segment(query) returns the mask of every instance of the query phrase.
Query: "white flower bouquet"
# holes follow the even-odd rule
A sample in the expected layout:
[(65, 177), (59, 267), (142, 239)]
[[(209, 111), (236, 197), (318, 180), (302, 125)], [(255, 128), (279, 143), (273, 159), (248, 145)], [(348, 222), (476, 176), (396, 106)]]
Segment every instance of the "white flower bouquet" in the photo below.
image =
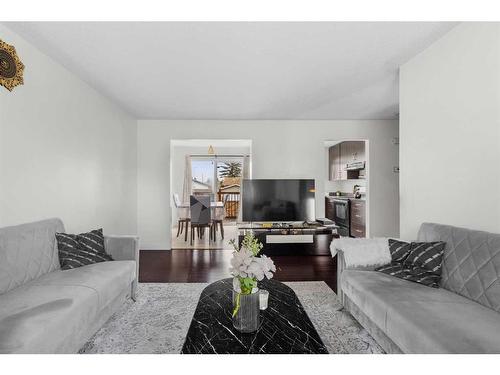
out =
[(233, 288), (238, 294), (238, 299), (233, 311), (233, 318), (238, 313), (239, 307), (239, 299), (240, 295), (247, 295), (251, 294), (254, 288), (257, 289), (257, 282), (263, 280), (264, 278), (271, 279), (276, 268), (272, 259), (264, 255), (257, 257), (263, 246), (259, 241), (252, 233), (247, 233), (243, 239), (240, 249), (233, 238), (230, 242), (235, 249), (231, 263), (230, 273), (233, 277)]

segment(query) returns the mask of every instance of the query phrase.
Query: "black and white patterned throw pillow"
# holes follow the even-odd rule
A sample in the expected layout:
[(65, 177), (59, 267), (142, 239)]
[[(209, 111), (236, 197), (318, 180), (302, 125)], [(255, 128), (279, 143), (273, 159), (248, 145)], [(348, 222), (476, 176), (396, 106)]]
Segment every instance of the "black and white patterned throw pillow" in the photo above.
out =
[(420, 242), (408, 243), (393, 240), (389, 240), (389, 248), (394, 247), (391, 251), (391, 256), (392, 260), (391, 264), (376, 268), (375, 271), (382, 272), (395, 277), (418, 283), (431, 287), (438, 288), (441, 277), (442, 260), (445, 246), (445, 242), (434, 242), (424, 243)]
[(434, 274), (440, 275), (441, 271), (443, 255), (445, 246), (445, 242), (413, 242), (411, 245), (411, 251), (407, 258), (404, 260), (403, 264), (410, 267), (415, 267), (424, 269)]
[(71, 269), (95, 263), (113, 260), (112, 257), (105, 252), (104, 242), (104, 238), (102, 229), (98, 229), (87, 233), (82, 233), (77, 235), (73, 234), (60, 233), (56, 233), (60, 265), (63, 270)]
[(392, 262), (402, 263), (408, 256), (410, 254), (411, 250), (411, 243), (390, 239), (388, 240)]
[(438, 288), (441, 276), (428, 272), (427, 270), (416, 267), (407, 267), (400, 263), (392, 263), (389, 265), (387, 265), (377, 268), (376, 271), (382, 272), (395, 277), (414, 282), (419, 283), (431, 287)]

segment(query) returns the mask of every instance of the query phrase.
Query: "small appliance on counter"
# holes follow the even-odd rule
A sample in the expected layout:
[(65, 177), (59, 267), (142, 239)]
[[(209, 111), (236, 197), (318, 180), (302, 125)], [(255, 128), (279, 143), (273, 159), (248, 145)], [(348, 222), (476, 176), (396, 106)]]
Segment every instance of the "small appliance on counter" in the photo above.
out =
[(359, 199), (363, 198), (366, 194), (366, 186), (354, 185), (353, 194), (354, 192), (354, 198)]

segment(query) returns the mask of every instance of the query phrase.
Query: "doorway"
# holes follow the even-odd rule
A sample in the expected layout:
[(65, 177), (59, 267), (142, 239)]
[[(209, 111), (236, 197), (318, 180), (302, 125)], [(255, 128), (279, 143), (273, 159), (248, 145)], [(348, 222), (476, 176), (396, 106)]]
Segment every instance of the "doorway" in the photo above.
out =
[[(172, 197), (171, 202), (171, 249), (213, 249), (233, 250), (229, 240), (237, 238), (237, 222), (241, 220), (241, 195), (242, 179), (251, 177), (251, 140), (172, 140), (170, 160), (171, 170), (170, 189)], [(191, 224), (189, 220), (182, 220), (191, 215), (190, 204), (190, 196), (201, 199), (210, 200), (211, 224), (215, 229), (215, 238), (210, 238), (208, 226), (200, 235), (195, 229), (194, 239), (191, 239)], [(181, 208), (176, 202), (175, 195), (180, 203)]]
[(335, 222), (340, 227), (338, 231), (341, 236), (361, 238), (370, 238), (370, 178), (369, 141), (365, 139), (343, 139), (324, 142), (325, 158), (325, 217)]

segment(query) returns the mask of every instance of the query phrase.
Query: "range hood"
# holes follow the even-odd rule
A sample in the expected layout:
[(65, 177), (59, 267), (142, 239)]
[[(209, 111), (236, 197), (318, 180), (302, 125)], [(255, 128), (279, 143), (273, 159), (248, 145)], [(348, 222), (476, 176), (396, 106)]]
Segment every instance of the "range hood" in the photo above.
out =
[(365, 169), (365, 162), (363, 161), (355, 161), (357, 162), (347, 163), (346, 166), (346, 170), (349, 171), (356, 170), (360, 170)]

